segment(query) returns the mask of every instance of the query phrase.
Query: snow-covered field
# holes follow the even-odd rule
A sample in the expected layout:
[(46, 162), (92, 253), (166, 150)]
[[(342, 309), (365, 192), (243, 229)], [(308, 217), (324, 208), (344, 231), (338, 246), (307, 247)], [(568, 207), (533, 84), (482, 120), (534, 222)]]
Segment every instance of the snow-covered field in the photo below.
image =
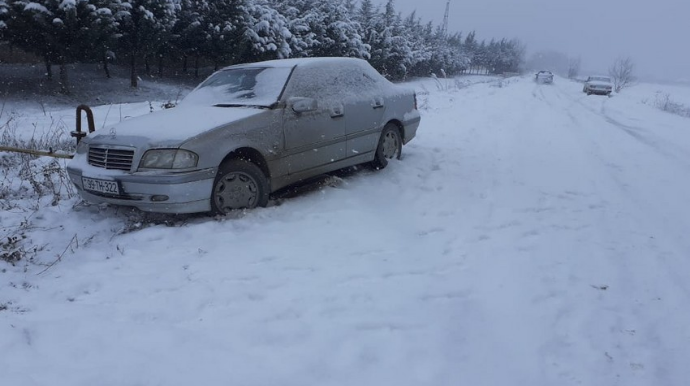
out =
[[(11, 245), (22, 245), (35, 262), (0, 263), (0, 385), (14, 385), (494, 385), (685, 385), (690, 377), (690, 204), (690, 119), (662, 112), (643, 102), (657, 91), (639, 85), (611, 98), (582, 95), (580, 84), (558, 78), (554, 85), (537, 85), (529, 77), (506, 79), (472, 78), (460, 86), (449, 80), (416, 82), (423, 117), (417, 138), (403, 149), (404, 159), (379, 172), (364, 170), (327, 180), (265, 208), (225, 218), (147, 216), (128, 210), (83, 205), (75, 198), (56, 201), (13, 198), (12, 207), (0, 212), (0, 236), (25, 235)], [(43, 112), (26, 109), (13, 112), (22, 125), (19, 136), (29, 132), (32, 121), (49, 128), (55, 115), (71, 130), (73, 110)], [(148, 103), (96, 109), (97, 125), (149, 111)]]
[(625, 91), (626, 94), (633, 94), (640, 97), (643, 101), (646, 98), (653, 99), (656, 94), (668, 94), (672, 98), (685, 105), (690, 107), (690, 84), (685, 85), (681, 84), (664, 84), (644, 83), (640, 83)]

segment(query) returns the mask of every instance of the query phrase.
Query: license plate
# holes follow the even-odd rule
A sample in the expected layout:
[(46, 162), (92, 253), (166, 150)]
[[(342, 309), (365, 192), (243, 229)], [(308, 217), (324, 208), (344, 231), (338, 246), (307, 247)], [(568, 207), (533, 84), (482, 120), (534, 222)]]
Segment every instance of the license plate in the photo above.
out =
[(119, 195), (120, 191), (118, 183), (114, 181), (101, 180), (97, 179), (82, 177), (83, 188), (86, 190), (96, 192), (115, 195)]

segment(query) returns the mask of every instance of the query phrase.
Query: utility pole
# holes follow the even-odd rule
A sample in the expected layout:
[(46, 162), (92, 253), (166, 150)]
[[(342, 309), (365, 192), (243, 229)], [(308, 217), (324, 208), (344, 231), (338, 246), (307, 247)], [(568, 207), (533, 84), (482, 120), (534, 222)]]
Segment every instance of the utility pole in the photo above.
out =
[(446, 36), (447, 35), (448, 23), (449, 12), (450, 0), (448, 0), (446, 4), (445, 12), (443, 22), (441, 29), (442, 36)]

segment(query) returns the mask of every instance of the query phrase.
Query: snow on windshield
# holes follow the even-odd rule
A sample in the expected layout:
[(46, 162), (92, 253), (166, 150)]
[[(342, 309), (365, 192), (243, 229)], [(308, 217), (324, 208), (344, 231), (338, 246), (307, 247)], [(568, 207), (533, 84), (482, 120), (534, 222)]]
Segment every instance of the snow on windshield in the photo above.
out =
[(292, 68), (277, 68), (248, 67), (244, 68), (229, 68), (215, 73), (200, 85), (183, 100), (184, 104), (212, 105), (225, 104), (255, 106), (269, 106), (277, 101), (290, 73)]

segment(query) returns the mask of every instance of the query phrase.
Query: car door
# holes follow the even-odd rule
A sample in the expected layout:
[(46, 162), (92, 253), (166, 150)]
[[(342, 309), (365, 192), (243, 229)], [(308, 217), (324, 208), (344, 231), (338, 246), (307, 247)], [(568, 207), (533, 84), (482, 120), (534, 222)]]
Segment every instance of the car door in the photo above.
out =
[(346, 127), (347, 142), (346, 157), (352, 157), (375, 151), (382, 127), (386, 123), (382, 121), (386, 107), (386, 101), (383, 95), (385, 91), (384, 85), (374, 76), (381, 76), (376, 73), (372, 74), (368, 69), (360, 65), (347, 67), (340, 72), (337, 80), (342, 90), (352, 90), (353, 92), (346, 93), (349, 97), (345, 99), (345, 108), (348, 112)]
[[(294, 174), (342, 160), (346, 153), (345, 135), (346, 131), (345, 116), (346, 111), (342, 102), (338, 97), (338, 92), (334, 85), (334, 76), (328, 69), (315, 66), (301, 68), (297, 66), (292, 75), (285, 93), (288, 102), (284, 111), (283, 122), (288, 169), (288, 174)], [(295, 98), (310, 98), (316, 101), (316, 110), (298, 113), (293, 110), (289, 102)]]

